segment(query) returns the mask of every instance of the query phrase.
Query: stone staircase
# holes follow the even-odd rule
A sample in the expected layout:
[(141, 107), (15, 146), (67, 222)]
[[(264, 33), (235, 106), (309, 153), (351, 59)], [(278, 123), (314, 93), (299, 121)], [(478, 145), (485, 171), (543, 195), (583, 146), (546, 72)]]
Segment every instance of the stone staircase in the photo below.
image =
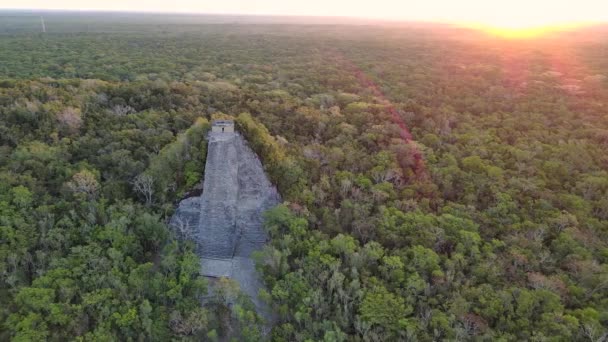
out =
[(209, 137), (208, 152), (205, 171), (204, 191), (201, 197), (201, 210), (199, 226), (196, 236), (201, 257), (219, 259), (230, 259), (234, 255), (236, 226), (235, 217), (238, 194), (238, 169), (234, 167), (238, 162), (238, 157), (234, 142), (236, 133), (210, 133)]
[(268, 236), (263, 227), (263, 212), (275, 205), (279, 202), (279, 197), (277, 191), (267, 178), (263, 171), (263, 167), (260, 161), (250, 148), (245, 144), (244, 140), (240, 139), (235, 142), (237, 150), (239, 151), (239, 175), (238, 180), (239, 184), (238, 203), (236, 219), (237, 233), (237, 242), (235, 255), (241, 257), (249, 257), (253, 251), (261, 249), (268, 239)]

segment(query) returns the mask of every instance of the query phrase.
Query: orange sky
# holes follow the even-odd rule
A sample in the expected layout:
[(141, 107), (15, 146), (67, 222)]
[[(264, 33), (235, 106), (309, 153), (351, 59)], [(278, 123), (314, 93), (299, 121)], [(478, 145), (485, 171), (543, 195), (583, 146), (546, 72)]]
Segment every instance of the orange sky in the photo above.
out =
[(10, 0), (0, 0), (0, 8), (107, 10), (152, 11), (253, 14), (347, 16), (410, 20), (434, 21), (485, 24), (492, 26), (514, 28), (585, 22), (608, 22), (608, 0), (379, 0), (369, 1), (347, 0), (223, 0), (217, 1), (195, 0)]

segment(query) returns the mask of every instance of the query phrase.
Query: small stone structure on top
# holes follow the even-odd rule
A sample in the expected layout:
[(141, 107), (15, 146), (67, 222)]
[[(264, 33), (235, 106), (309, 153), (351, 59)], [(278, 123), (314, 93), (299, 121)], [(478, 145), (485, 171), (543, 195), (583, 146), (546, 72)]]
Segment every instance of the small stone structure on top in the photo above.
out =
[(221, 133), (233, 133), (234, 131), (234, 122), (231, 120), (214, 120), (212, 124), (212, 132)]

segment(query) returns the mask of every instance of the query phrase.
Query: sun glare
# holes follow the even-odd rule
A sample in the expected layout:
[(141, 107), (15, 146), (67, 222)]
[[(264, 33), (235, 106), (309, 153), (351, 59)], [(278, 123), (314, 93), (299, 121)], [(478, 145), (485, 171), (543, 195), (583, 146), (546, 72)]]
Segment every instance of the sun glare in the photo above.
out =
[(527, 39), (540, 37), (552, 32), (559, 30), (562, 27), (553, 25), (549, 26), (528, 26), (494, 25), (477, 25), (476, 29), (477, 28), (489, 34), (500, 37), (504, 38), (513, 39)]
[(522, 0), (514, 0), (507, 2), (499, 3), (491, 2), (485, 7), (480, 5), (477, 11), (472, 11), (465, 22), (470, 26), (496, 36), (515, 39), (534, 38), (558, 31), (575, 28), (602, 21), (604, 11), (599, 10), (602, 6), (594, 8), (595, 12), (590, 8), (574, 6), (566, 1), (557, 0), (553, 1), (540, 0), (536, 1)]
[(484, 22), (475, 22), (466, 24), (466, 26), (471, 27), (495, 36), (512, 39), (526, 39), (539, 37), (553, 32), (583, 26), (587, 23), (556, 23), (536, 21), (528, 21), (520, 19), (510, 20), (506, 19), (495, 20)]
[(527, 25), (520, 23), (509, 24), (485, 25), (478, 26), (482, 31), (495, 36), (511, 39), (528, 39), (541, 37), (553, 33), (584, 27), (591, 24), (582, 22), (580, 23), (556, 24), (546, 24), (542, 25), (534, 24)]

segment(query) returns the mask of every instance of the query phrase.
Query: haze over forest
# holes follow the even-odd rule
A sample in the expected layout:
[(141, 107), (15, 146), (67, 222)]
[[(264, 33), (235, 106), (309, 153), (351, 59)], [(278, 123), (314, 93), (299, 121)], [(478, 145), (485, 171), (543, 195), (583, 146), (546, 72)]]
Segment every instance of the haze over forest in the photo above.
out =
[[(588, 25), (539, 28), (536, 24), (471, 27), (458, 24), (347, 18), (332, 10), (329, 17), (14, 10), (0, 10), (0, 341), (168, 341), (436, 341), (607, 341), (608, 328), (608, 28), (589, 19)], [(272, 314), (262, 314), (234, 279), (205, 277), (195, 231), (170, 223), (180, 201), (203, 194), (209, 130), (216, 119), (231, 120), (260, 160), (268, 177), (280, 194), (281, 203), (264, 213), (264, 228), (269, 238), (264, 248), (252, 255), (262, 285), (258, 295)], [(34, 1), (20, 7), (40, 8)]]

